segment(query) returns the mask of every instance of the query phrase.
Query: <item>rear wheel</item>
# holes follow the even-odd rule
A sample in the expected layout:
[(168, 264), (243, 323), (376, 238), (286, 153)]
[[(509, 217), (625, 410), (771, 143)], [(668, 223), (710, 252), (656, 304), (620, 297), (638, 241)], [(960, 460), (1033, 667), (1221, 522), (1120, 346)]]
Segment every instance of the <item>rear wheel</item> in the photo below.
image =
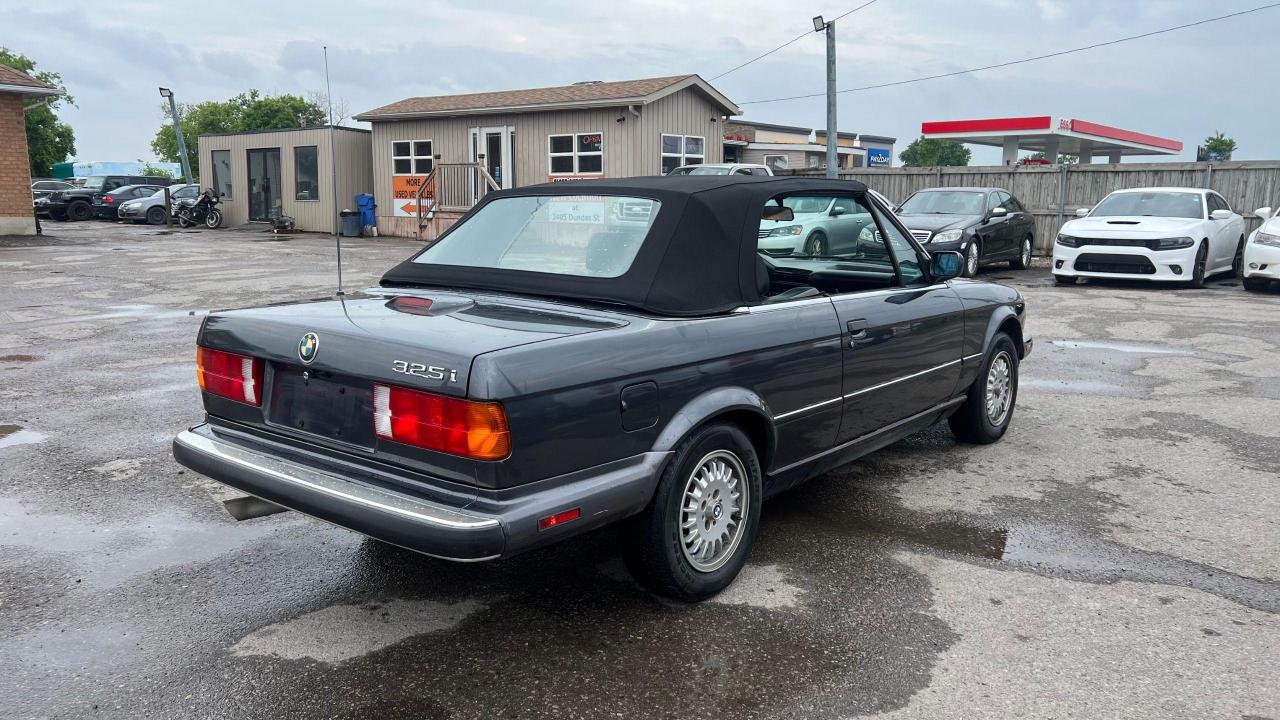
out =
[(805, 244), (805, 254), (813, 256), (823, 256), (829, 254), (829, 244), (826, 234), (820, 231), (816, 231), (810, 235)]
[(69, 220), (76, 221), (87, 221), (93, 217), (93, 209), (87, 202), (75, 202), (67, 206), (66, 213)]
[(1243, 280), (1243, 285), (1246, 290), (1254, 292), (1259, 292), (1267, 290), (1270, 284), (1269, 280), (1265, 278), (1249, 277), (1245, 277)]
[(166, 220), (165, 211), (163, 207), (159, 206), (153, 206), (147, 210), (146, 217), (147, 224), (156, 225), (160, 225), (165, 224)]
[(965, 248), (964, 253), (965, 262), (963, 275), (971, 279), (977, 275), (980, 263), (979, 263), (981, 251), (978, 241), (976, 239)]
[(683, 601), (694, 602), (712, 597), (730, 584), (743, 567), (758, 528), (762, 495), (762, 473), (753, 445), (738, 427), (725, 423), (706, 426), (681, 442), (660, 479), (649, 508), (629, 521), (630, 535), (625, 555), (628, 566), (637, 580), (654, 591)]
[(1013, 341), (1008, 334), (1000, 333), (995, 336), (977, 378), (971, 386), (965, 402), (949, 419), (949, 424), (954, 436), (962, 442), (984, 444), (996, 442), (1005, 434), (1012, 417), (1018, 391), (1018, 355)]
[(1198, 289), (1204, 287), (1207, 267), (1208, 247), (1207, 243), (1202, 242), (1198, 251), (1192, 274), (1192, 278), (1186, 283), (1189, 288)]
[(1019, 251), (1019, 257), (1009, 262), (1013, 270), (1025, 270), (1030, 266), (1032, 254), (1032, 238), (1029, 236), (1022, 240)]

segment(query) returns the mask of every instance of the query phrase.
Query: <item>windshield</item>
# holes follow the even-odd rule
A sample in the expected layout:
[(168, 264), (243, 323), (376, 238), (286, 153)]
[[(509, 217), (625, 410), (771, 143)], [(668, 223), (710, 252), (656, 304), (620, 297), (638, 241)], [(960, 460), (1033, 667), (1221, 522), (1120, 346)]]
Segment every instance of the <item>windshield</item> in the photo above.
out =
[(1109, 195), (1090, 212), (1090, 217), (1143, 216), (1189, 218), (1202, 219), (1203, 215), (1200, 195), (1195, 193), (1171, 192), (1125, 192)]
[(669, 175), (729, 175), (730, 169), (726, 167), (722, 167), (695, 165), (693, 166), (685, 166), (676, 168), (669, 173)]
[(985, 211), (985, 193), (972, 191), (930, 191), (915, 194), (903, 203), (899, 214), (982, 215)]
[(96, 190), (102, 189), (107, 179), (105, 176), (93, 176), (85, 179), (82, 187), (87, 189)]
[(579, 196), (533, 196), (502, 198), (487, 204), (412, 260), (416, 263), (494, 268), (591, 277), (619, 277), (628, 271), (655, 218), (661, 203), (654, 200), (625, 196), (583, 195)]

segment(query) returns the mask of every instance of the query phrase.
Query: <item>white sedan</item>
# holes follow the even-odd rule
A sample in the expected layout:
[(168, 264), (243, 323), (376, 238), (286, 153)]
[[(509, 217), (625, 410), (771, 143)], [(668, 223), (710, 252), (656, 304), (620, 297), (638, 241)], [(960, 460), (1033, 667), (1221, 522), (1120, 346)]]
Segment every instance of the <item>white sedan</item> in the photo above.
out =
[(1255, 214), (1264, 221), (1261, 226), (1250, 235), (1243, 254), (1243, 283), (1246, 290), (1255, 291), (1267, 290), (1272, 281), (1280, 281), (1280, 209), (1274, 210), (1271, 206), (1257, 210)]
[(1064, 224), (1055, 242), (1052, 272), (1057, 283), (1072, 284), (1080, 277), (1109, 278), (1184, 282), (1192, 287), (1202, 287), (1206, 277), (1238, 269), (1242, 264), (1245, 225), (1242, 217), (1231, 210), (1225, 199), (1213, 190), (1182, 188), (1141, 188), (1113, 192), (1091, 210), (1083, 208), (1077, 211), (1078, 218)]

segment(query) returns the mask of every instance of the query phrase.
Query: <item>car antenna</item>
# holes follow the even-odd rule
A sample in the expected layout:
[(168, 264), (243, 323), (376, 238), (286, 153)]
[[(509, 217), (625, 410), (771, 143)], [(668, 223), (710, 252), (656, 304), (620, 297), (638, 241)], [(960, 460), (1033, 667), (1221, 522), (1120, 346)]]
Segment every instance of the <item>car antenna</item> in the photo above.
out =
[(341, 239), (341, 228), (337, 220), (338, 209), (336, 179), (336, 160), (334, 156), (333, 133), (333, 114), (329, 68), (326, 46), (322, 46), (323, 51), (326, 88), (326, 95), (328, 110), (328, 126), (329, 162), (331, 169), (331, 189), (334, 199), (334, 232), (336, 253), (337, 275), (337, 286), (336, 295), (341, 297), (345, 294), (343, 290)]

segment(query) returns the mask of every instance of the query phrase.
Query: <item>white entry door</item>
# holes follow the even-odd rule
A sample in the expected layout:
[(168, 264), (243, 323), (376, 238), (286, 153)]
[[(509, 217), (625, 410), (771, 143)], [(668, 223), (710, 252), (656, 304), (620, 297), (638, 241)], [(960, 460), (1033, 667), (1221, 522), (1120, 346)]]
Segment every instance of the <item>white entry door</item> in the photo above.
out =
[(506, 126), (479, 127), (470, 129), (470, 156), (472, 162), (480, 162), (500, 188), (507, 189), (515, 186), (515, 177), (513, 157), (514, 141), (514, 128)]

